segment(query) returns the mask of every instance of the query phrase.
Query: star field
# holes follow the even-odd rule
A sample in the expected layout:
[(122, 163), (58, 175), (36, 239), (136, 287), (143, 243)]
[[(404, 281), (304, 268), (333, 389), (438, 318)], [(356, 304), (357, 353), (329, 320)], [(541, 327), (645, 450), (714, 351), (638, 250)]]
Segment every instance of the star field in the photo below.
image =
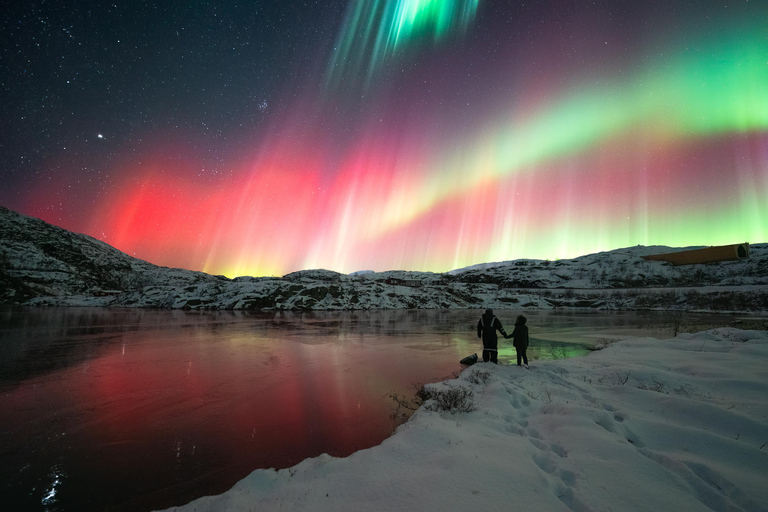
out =
[(104, 241), (153, 263), (229, 275), (280, 275), (297, 269), (322, 267), (340, 271), (404, 269), (443, 271), (479, 262), (525, 258), (563, 258), (630, 245), (705, 245), (768, 240), (768, 36), (763, 28), (767, 9), (759, 2), (668, 1), (512, 2), (497, 0), (340, 0), (320, 2), (13, 2), (3, 15), (0, 87), (0, 204)]

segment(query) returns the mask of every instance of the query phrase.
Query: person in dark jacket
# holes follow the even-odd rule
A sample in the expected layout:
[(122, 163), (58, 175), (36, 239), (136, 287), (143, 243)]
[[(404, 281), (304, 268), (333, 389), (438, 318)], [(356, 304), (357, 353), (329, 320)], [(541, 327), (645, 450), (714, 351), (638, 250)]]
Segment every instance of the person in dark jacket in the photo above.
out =
[(526, 351), (529, 343), (528, 330), (526, 323), (527, 319), (523, 315), (519, 315), (516, 320), (513, 332), (509, 337), (513, 338), (513, 344), (517, 353), (517, 365), (521, 366), (521, 359), (523, 360), (526, 368), (528, 368), (528, 363)]
[(498, 347), (498, 340), (496, 332), (498, 330), (506, 338), (508, 337), (499, 319), (494, 314), (492, 309), (488, 308), (481, 317), (477, 325), (477, 332), (478, 338), (482, 338), (483, 342), (483, 350), (482, 355), (484, 363), (490, 361), (497, 364)]

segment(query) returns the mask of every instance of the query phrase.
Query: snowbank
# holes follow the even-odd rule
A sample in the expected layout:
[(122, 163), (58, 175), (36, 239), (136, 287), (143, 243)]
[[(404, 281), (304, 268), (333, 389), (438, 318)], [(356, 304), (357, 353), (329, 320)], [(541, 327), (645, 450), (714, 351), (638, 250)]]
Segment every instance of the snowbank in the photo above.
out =
[(433, 395), (459, 388), (473, 392), (465, 403), (475, 410), (453, 414), (439, 408), (435, 399), (426, 402), (395, 434), (380, 445), (340, 459), (322, 455), (285, 470), (257, 470), (222, 495), (202, 498), (174, 510), (205, 511), (234, 510), (537, 510), (626, 510), (639, 511), (768, 510), (768, 371), (768, 333), (727, 328), (664, 340), (649, 338), (625, 340), (581, 358), (535, 363), (530, 371), (513, 366), (478, 364), (465, 370), (458, 379), (429, 386)]

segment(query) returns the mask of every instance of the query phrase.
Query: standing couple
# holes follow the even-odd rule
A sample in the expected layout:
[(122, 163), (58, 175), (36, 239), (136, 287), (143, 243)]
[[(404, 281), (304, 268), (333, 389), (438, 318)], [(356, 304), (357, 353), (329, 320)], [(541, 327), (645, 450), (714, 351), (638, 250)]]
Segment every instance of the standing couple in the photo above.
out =
[(477, 330), (478, 337), (483, 339), (483, 351), (482, 353), (483, 361), (497, 363), (498, 345), (496, 329), (503, 335), (505, 339), (513, 338), (513, 344), (517, 353), (517, 365), (521, 366), (521, 359), (523, 360), (526, 368), (528, 368), (528, 363), (526, 351), (528, 346), (528, 329), (526, 325), (526, 317), (519, 315), (516, 320), (514, 330), (511, 335), (507, 335), (499, 320), (494, 314), (492, 309), (488, 308), (478, 321)]

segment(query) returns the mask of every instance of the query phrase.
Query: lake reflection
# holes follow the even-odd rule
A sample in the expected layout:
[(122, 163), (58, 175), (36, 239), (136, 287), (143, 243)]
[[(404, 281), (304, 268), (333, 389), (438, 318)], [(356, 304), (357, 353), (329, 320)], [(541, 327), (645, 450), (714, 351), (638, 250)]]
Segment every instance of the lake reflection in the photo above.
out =
[[(378, 444), (393, 431), (391, 394), (412, 395), (414, 383), (442, 380), (461, 369), (457, 361), (482, 349), (474, 331), (481, 311), (397, 311), (244, 313), (85, 309), (17, 309), (0, 309), (0, 444), (1, 502), (16, 510), (147, 510), (181, 504), (203, 495), (221, 493), (256, 468), (287, 467), (324, 452), (339, 457)], [(528, 313), (534, 354), (543, 345), (566, 348), (569, 355), (586, 353), (583, 343), (595, 340), (595, 329), (630, 330), (641, 327), (635, 314), (567, 315)], [(509, 332), (517, 312), (498, 311), (498, 315)], [(508, 363), (516, 356), (510, 345), (503, 345), (499, 360)]]

